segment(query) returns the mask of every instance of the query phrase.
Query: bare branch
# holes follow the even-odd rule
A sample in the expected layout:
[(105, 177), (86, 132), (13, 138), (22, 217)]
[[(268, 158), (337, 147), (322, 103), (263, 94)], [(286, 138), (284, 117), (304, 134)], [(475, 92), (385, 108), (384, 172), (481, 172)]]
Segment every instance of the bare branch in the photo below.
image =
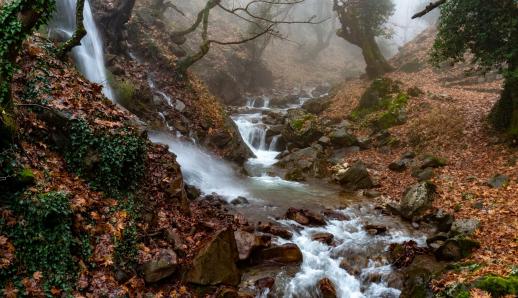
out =
[(84, 19), (83, 15), (85, 0), (78, 0), (76, 4), (76, 29), (72, 37), (63, 44), (59, 49), (58, 56), (62, 58), (71, 50), (75, 47), (81, 44), (81, 39), (86, 36), (87, 32), (84, 26), (83, 19)]
[(432, 2), (425, 7), (425, 9), (419, 12), (412, 16), (412, 19), (418, 18), (422, 17), (438, 7), (445, 3), (446, 3), (447, 0), (437, 0), (439, 1)]

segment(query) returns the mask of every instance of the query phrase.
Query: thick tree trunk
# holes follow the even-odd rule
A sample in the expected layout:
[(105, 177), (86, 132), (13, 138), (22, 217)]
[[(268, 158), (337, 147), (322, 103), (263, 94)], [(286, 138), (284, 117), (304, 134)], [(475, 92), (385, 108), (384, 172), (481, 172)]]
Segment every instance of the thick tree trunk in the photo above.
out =
[[(124, 27), (131, 17), (136, 0), (119, 0), (115, 8), (107, 11), (99, 11), (96, 17), (99, 27), (103, 33), (105, 42), (107, 46), (106, 51), (113, 54), (119, 54), (123, 53), (124, 48), (122, 43)], [(95, 1), (99, 3), (103, 1)]]
[(499, 100), (493, 108), (490, 118), (494, 127), (499, 130), (507, 133), (516, 145), (518, 142), (518, 55), (517, 57), (512, 58), (508, 64), (508, 68), (506, 76), (505, 75), (504, 89)]
[(382, 54), (377, 43), (376, 42), (374, 37), (370, 36), (363, 36), (360, 46), (366, 63), (366, 71), (367, 75), (370, 79), (374, 79), (380, 77), (386, 73), (392, 71), (393, 69)]

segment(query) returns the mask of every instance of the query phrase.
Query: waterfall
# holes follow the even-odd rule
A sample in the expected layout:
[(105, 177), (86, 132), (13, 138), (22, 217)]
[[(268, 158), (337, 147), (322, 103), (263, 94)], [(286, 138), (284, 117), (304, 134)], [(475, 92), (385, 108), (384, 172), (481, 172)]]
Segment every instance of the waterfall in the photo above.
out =
[[(102, 40), (93, 17), (90, 4), (88, 0), (86, 0), (84, 7), (84, 24), (87, 34), (81, 41), (81, 45), (75, 47), (72, 51), (73, 57), (80, 72), (89, 80), (103, 86), (103, 92), (105, 96), (114, 101), (114, 96), (113, 91), (108, 82), (106, 69), (104, 63), (104, 57)], [(76, 10), (76, 0), (58, 0), (56, 4), (56, 10), (53, 19), (49, 25), (49, 35), (60, 39), (61, 40), (69, 39), (74, 33), (76, 26), (75, 14)]]

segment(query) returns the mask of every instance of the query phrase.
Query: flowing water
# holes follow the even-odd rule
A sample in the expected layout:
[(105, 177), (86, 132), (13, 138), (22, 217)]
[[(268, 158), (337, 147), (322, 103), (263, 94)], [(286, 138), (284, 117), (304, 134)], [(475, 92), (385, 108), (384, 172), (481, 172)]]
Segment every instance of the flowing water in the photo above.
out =
[[(425, 245), (425, 237), (397, 219), (383, 214), (369, 203), (350, 195), (342, 193), (337, 187), (319, 182), (302, 183), (287, 181), (275, 175), (274, 164), (279, 153), (275, 145), (275, 136), (269, 143), (266, 137), (268, 126), (262, 122), (263, 113), (270, 111), (285, 113), (287, 109), (273, 109), (268, 106), (268, 98), (249, 100), (242, 113), (232, 116), (244, 140), (256, 156), (248, 161), (245, 167), (250, 176), (240, 176), (229, 164), (194, 145), (177, 140), (165, 133), (154, 133), (150, 136), (152, 141), (169, 145), (171, 152), (176, 154), (187, 182), (198, 187), (207, 194), (215, 192), (230, 201), (238, 196), (246, 197), (251, 203), (236, 209), (252, 221), (273, 220), (291, 230), (295, 234), (291, 241), (276, 239), (277, 244), (291, 242), (297, 244), (303, 253), (303, 263), (298, 269), (281, 268), (277, 270), (259, 269), (246, 272), (242, 287), (250, 287), (259, 277), (276, 276), (276, 286), (272, 293), (262, 293), (259, 297), (265, 297), (269, 294), (275, 297), (321, 297), (316, 285), (323, 278), (329, 278), (335, 286), (339, 297), (399, 297), (401, 290), (390, 287), (389, 280), (393, 270), (385, 256), (389, 243), (399, 243), (412, 239), (421, 245)], [(331, 207), (350, 219), (344, 221), (329, 220), (325, 227), (305, 227), (288, 220), (278, 220), (289, 207), (306, 208), (316, 211)], [(334, 235), (334, 245), (329, 245), (312, 240), (312, 235), (319, 232), (326, 232)], [(388, 228), (388, 233), (373, 236), (364, 229), (365, 224), (378, 224)], [(342, 261), (351, 266), (341, 268)]]
[[(323, 278), (328, 278), (334, 283), (338, 297), (398, 297), (401, 291), (391, 287), (389, 280), (393, 270), (385, 257), (388, 244), (413, 239), (423, 246), (425, 237), (397, 219), (382, 214), (369, 203), (356, 197), (342, 193), (338, 187), (315, 181), (304, 183), (286, 181), (280, 177), (274, 165), (280, 149), (277, 145), (278, 136), (267, 138), (268, 126), (262, 120), (264, 112), (286, 113), (286, 109), (273, 109), (269, 107), (270, 101), (267, 96), (257, 99), (249, 99), (242, 112), (232, 116), (245, 142), (256, 155), (245, 164), (248, 176), (242, 175), (231, 165), (200, 148), (195, 142), (185, 142), (186, 138), (170, 133), (173, 129), (162, 114), (162, 119), (169, 132), (150, 132), (150, 138), (153, 142), (167, 144), (172, 152), (176, 155), (187, 183), (197, 186), (206, 194), (216, 193), (229, 201), (240, 196), (249, 199), (249, 204), (236, 207), (238, 212), (243, 213), (251, 222), (268, 220), (275, 221), (292, 231), (295, 237), (289, 241), (299, 245), (303, 255), (303, 261), (300, 267), (284, 267), (251, 269), (244, 272), (243, 288), (253, 288), (253, 281), (262, 276), (272, 276), (277, 279), (272, 293), (264, 292), (257, 297), (322, 297), (316, 285)], [(113, 94), (106, 80), (101, 40), (95, 26), (88, 1), (85, 4), (85, 24), (88, 34), (83, 40), (81, 46), (74, 49), (73, 53), (79, 68), (88, 79), (104, 85), (104, 94), (113, 99)], [(306, 208), (317, 212), (325, 208), (331, 208), (344, 214), (348, 220), (329, 220), (324, 227), (304, 227), (292, 221), (280, 219), (288, 207)], [(60, 0), (51, 31), (66, 38), (72, 35), (74, 28), (75, 0)], [(388, 228), (388, 233), (372, 236), (363, 228), (367, 224), (380, 224)], [(316, 232), (326, 232), (334, 235), (334, 244), (328, 245), (311, 239)], [(171, 106), (171, 97), (157, 88), (150, 78), (149, 86)], [(275, 239), (276, 244), (285, 244), (287, 240)], [(306, 98), (302, 98), (293, 107), (300, 106)]]
[[(90, 4), (88, 0), (86, 0), (84, 7), (84, 24), (87, 34), (81, 41), (81, 45), (74, 47), (72, 53), (77, 66), (83, 75), (89, 80), (103, 86), (103, 93), (110, 99), (114, 100), (114, 96), (113, 91), (108, 82), (104, 59), (103, 45), (101, 36), (94, 21)], [(49, 36), (62, 40), (66, 40), (73, 36), (76, 26), (75, 12), (76, 10), (76, 0), (58, 0), (56, 3), (56, 10), (53, 18), (49, 26)]]

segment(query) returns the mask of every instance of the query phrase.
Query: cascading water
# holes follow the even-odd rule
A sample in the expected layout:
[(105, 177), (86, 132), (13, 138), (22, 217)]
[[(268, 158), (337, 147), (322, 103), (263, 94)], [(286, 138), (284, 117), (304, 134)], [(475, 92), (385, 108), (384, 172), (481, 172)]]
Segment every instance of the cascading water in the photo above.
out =
[[(75, 61), (78, 68), (88, 80), (99, 84), (103, 86), (103, 92), (105, 96), (113, 100), (115, 99), (112, 88), (110, 86), (107, 78), (107, 74), (104, 62), (104, 57), (102, 40), (93, 17), (90, 4), (88, 0), (86, 0), (84, 7), (84, 24), (87, 34), (81, 41), (81, 45), (74, 47), (72, 53)], [(52, 20), (49, 26), (49, 34), (62, 40), (69, 39), (73, 34), (76, 27), (75, 10), (76, 12), (76, 0), (58, 0), (56, 4), (56, 11)]]

